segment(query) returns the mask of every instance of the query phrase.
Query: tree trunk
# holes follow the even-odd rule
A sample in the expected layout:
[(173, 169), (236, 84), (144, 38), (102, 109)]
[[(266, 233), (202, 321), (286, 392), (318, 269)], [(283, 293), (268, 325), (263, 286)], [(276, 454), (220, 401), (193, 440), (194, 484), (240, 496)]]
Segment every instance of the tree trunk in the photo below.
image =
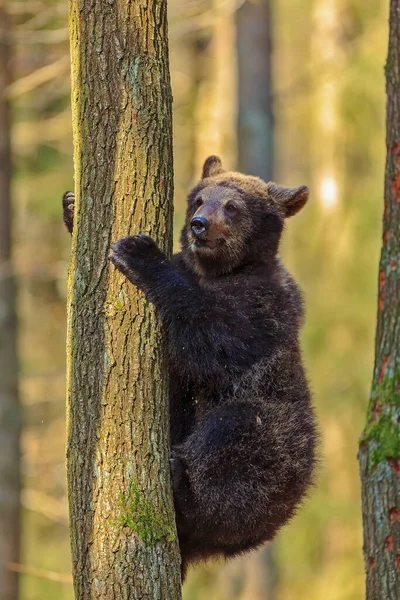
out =
[[(272, 32), (270, 0), (261, 0), (257, 2), (246, 1), (237, 9), (236, 20), (237, 35), (238, 97), (238, 169), (243, 172), (256, 175), (267, 181), (273, 180), (274, 160), (272, 85)], [(260, 598), (272, 600), (276, 597), (277, 565), (272, 544), (268, 544), (257, 552), (252, 559), (252, 565), (247, 563), (251, 581), (249, 595), (255, 600)]]
[(205, 22), (206, 26), (200, 29), (196, 36), (196, 56), (195, 67), (196, 89), (194, 107), (195, 135), (194, 144), (194, 173), (200, 173), (205, 159), (210, 153), (221, 156), (225, 165), (233, 168), (236, 162), (235, 105), (235, 94), (234, 65), (232, 58), (235, 43), (234, 36), (234, 20), (233, 15), (236, 5), (234, 0), (207, 0), (203, 5), (203, 9), (208, 17)]
[(16, 292), (11, 259), (11, 201), (10, 186), (11, 182), (10, 109), (6, 91), (11, 79), (10, 68), (8, 25), (4, 5), (0, 3), (0, 483), (0, 598), (8, 600), (18, 600), (18, 575), (9, 569), (7, 563), (19, 561), (19, 528), (20, 524), (19, 513), (20, 482), (19, 459), (20, 408), (18, 394), (17, 333), (17, 325), (15, 309)]
[(366, 570), (366, 600), (392, 600), (400, 598), (400, 354), (400, 156), (400, 0), (390, 0), (390, 26), (388, 59), (386, 67), (387, 93), (387, 156), (385, 182), (385, 202), (383, 224), (383, 243), (379, 274), (379, 293), (374, 375), (366, 425), (360, 444), (359, 456), (362, 485), (362, 493), (364, 536), (364, 554)]
[(273, 161), (273, 125), (271, 68), (271, 12), (269, 0), (261, 0), (257, 2), (245, 0), (237, 11), (237, 49), (238, 71), (238, 167), (242, 172), (256, 175), (266, 180), (272, 179)]
[(172, 243), (172, 201), (173, 187), (171, 94), (169, 77), (166, 8), (166, 0), (133, 0), (104, 2), (100, 0), (71, 0), (70, 33), (72, 68), (72, 100), (76, 189), (75, 221), (69, 282), (70, 288), (68, 312), (68, 395), (67, 458), (75, 599), (161, 599), (180, 599), (179, 556), (170, 483), (169, 456), (168, 383), (161, 333), (152, 307), (122, 275), (107, 265), (110, 243), (127, 234), (148, 233), (170, 254)]

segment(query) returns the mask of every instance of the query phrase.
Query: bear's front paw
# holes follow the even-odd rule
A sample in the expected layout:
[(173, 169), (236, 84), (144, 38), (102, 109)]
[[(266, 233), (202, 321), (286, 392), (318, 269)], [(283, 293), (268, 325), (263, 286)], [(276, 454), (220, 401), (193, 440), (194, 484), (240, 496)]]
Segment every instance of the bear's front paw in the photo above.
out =
[(115, 242), (111, 245), (112, 253), (109, 257), (110, 260), (115, 266), (119, 270), (125, 275), (135, 284), (139, 284), (138, 276), (152, 273), (155, 266), (166, 260), (165, 256), (152, 239), (152, 238), (144, 234), (139, 234), (134, 236), (127, 236)]
[(150, 257), (161, 257), (162, 253), (156, 244), (150, 236), (142, 234), (131, 236), (127, 236), (113, 243), (111, 247), (115, 255), (125, 259), (130, 259), (132, 260)]
[(62, 199), (63, 213), (63, 219), (66, 226), (69, 232), (72, 233), (73, 229), (74, 214), (75, 196), (73, 192), (69, 191), (64, 194)]

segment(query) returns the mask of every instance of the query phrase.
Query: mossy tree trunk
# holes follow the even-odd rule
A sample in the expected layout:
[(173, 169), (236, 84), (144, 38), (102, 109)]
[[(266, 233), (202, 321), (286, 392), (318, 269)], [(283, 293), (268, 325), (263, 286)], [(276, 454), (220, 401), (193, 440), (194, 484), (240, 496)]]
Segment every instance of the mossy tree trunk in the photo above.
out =
[(11, 258), (11, 155), (10, 132), (11, 122), (10, 109), (6, 90), (11, 81), (10, 68), (10, 44), (9, 25), (4, 4), (0, 4), (0, 483), (0, 599), (18, 600), (18, 574), (10, 570), (8, 563), (19, 561), (20, 496), (19, 445), (20, 421), (20, 407), (18, 395), (17, 326), (15, 307), (16, 299), (16, 291)]
[(379, 272), (379, 293), (374, 375), (366, 425), (360, 444), (359, 456), (362, 485), (362, 493), (364, 536), (364, 553), (366, 572), (366, 600), (398, 600), (400, 596), (400, 0), (390, 0), (390, 26), (388, 59), (386, 67), (387, 93), (387, 156), (385, 182), (385, 197), (383, 227), (383, 242)]
[(161, 333), (152, 306), (145, 301), (144, 296), (110, 265), (107, 259), (111, 242), (127, 234), (148, 233), (170, 254), (172, 243), (172, 195), (173, 191), (171, 91), (169, 77), (166, 9), (166, 0), (70, 0), (70, 32), (72, 75), (72, 101), (76, 190), (75, 220), (69, 281), (68, 327), (67, 352), (68, 356), (67, 459), (75, 599), (161, 599), (180, 599), (180, 564), (170, 484), (169, 453), (168, 384)]

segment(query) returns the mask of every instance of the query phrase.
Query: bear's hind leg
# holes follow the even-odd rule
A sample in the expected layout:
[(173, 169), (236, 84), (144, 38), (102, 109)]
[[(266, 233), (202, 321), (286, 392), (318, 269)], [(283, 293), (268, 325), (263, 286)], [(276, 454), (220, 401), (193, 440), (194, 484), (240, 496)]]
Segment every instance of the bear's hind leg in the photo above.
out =
[(215, 554), (233, 555), (247, 550), (273, 538), (274, 534), (293, 514), (296, 506), (310, 483), (314, 460), (313, 448), (315, 439), (315, 432), (312, 417), (308, 416), (306, 406), (286, 403), (231, 401), (217, 407), (209, 412), (183, 444), (175, 447), (172, 468), (173, 489), (179, 537), (183, 540), (187, 538), (188, 562), (199, 560)]
[(253, 539), (255, 532), (258, 538), (261, 533), (260, 515), (265, 514), (266, 495), (265, 491), (268, 480), (267, 464), (273, 457), (268, 455), (263, 434), (262, 414), (258, 405), (246, 403), (229, 403), (213, 410), (183, 444), (173, 449), (171, 461), (172, 477), (178, 533), (183, 540), (186, 535), (190, 543), (187, 550), (201, 558), (214, 554), (224, 554), (224, 547), (231, 552), (239, 551)]

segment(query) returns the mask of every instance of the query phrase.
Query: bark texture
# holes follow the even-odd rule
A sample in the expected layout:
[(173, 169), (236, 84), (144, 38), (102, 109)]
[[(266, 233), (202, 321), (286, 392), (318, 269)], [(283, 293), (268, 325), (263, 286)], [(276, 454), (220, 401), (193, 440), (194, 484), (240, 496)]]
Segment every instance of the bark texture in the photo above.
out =
[(272, 179), (273, 161), (273, 125), (271, 68), (271, 52), (272, 48), (271, 31), (271, 15), (270, 0), (261, 0), (255, 1), (245, 0), (237, 10), (237, 52), (238, 74), (238, 167), (241, 172), (256, 175), (268, 181)]
[(18, 394), (17, 325), (15, 308), (16, 290), (11, 260), (11, 182), (10, 109), (6, 91), (11, 79), (10, 72), (9, 31), (4, 4), (0, 4), (0, 483), (0, 598), (8, 600), (18, 600), (18, 574), (9, 570), (7, 563), (19, 561), (19, 509), (20, 485), (19, 458), (20, 408)]
[(383, 225), (383, 242), (379, 273), (379, 295), (374, 374), (366, 427), (361, 440), (359, 455), (362, 489), (364, 536), (364, 552), (366, 572), (366, 600), (392, 600), (400, 598), (400, 0), (390, 0), (390, 25), (388, 58), (386, 68), (387, 94), (387, 156), (385, 180), (385, 199)]
[(180, 599), (180, 569), (169, 472), (169, 431), (167, 378), (161, 334), (152, 306), (145, 302), (144, 296), (110, 265), (107, 260), (111, 242), (129, 234), (148, 233), (170, 254), (172, 243), (172, 196), (173, 190), (171, 93), (169, 80), (166, 7), (166, 0), (70, 0), (70, 29), (75, 172), (76, 176), (76, 209), (71, 266), (68, 338), (68, 411), (67, 456), (75, 599)]

